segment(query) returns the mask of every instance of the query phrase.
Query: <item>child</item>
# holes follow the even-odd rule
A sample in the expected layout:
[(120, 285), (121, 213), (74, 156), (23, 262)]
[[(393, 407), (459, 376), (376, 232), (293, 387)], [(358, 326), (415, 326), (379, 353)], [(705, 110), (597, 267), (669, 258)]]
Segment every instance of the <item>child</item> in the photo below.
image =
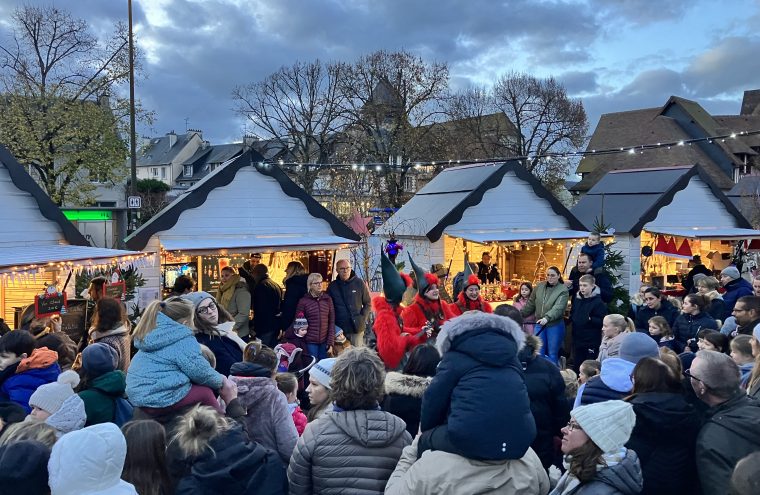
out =
[(728, 350), (728, 337), (725, 335), (715, 330), (709, 329), (703, 329), (698, 332), (697, 337), (697, 344), (698, 350), (709, 350), (724, 353)]
[[(513, 307), (519, 310), (523, 308), (528, 301), (533, 290), (531, 283), (527, 282), (523, 282), (520, 286), (519, 290), (513, 301)], [(535, 318), (534, 314), (523, 318), (522, 329), (528, 335), (534, 335)]]
[(117, 426), (121, 426), (131, 419), (133, 410), (127, 401), (123, 398), (126, 386), (125, 374), (118, 368), (119, 356), (115, 348), (103, 342), (97, 342), (87, 346), (82, 353), (82, 368), (81, 373), (85, 383), (80, 385), (79, 397), (83, 400), (87, 419), (86, 426), (107, 422), (114, 422)]
[(751, 336), (747, 335), (738, 335), (730, 342), (730, 354), (732, 358), (740, 368), (741, 376), (741, 385), (743, 389), (746, 389), (754, 366), (754, 359), (752, 353)]
[(308, 349), (305, 337), (308, 331), (308, 321), (303, 312), (298, 312), (291, 326), (285, 331), (285, 342), (292, 344), (301, 349), (302, 349), (302, 354), (308, 354)]
[(333, 349), (334, 355), (336, 358), (346, 350), (352, 347), (350, 342), (346, 338), (344, 333), (341, 328), (336, 326), (335, 333), (335, 341)]
[(658, 342), (658, 346), (662, 347), (666, 347), (676, 351), (676, 342), (671, 328), (666, 319), (661, 316), (654, 316), (648, 320), (648, 326), (649, 334)]
[(24, 408), (27, 414), (31, 412), (29, 404), (29, 398), (38, 387), (44, 384), (55, 382), (61, 370), (57, 362), (58, 356), (56, 352), (44, 347), (35, 349), (35, 339), (28, 331), (18, 330), (7, 334), (0, 339), (0, 400), (14, 402)]
[(571, 314), (572, 328), (572, 344), (574, 360), (574, 369), (578, 369), (578, 365), (585, 360), (592, 360), (597, 358), (602, 337), (601, 332), (602, 322), (608, 311), (607, 306), (602, 300), (598, 289), (595, 285), (595, 278), (591, 275), (586, 274), (579, 277), (579, 289), (573, 301)]
[(84, 427), (87, 419), (84, 403), (80, 397), (74, 393), (74, 388), (79, 384), (80, 378), (74, 370), (67, 370), (60, 374), (55, 382), (40, 386), (30, 397), (29, 404), (33, 408), (30, 416), (36, 420), (46, 423), (54, 428), (58, 437)]
[(567, 400), (568, 407), (571, 409), (576, 397), (579, 385), (580, 377), (576, 374), (574, 370), (568, 368), (560, 371), (562, 377), (565, 384), (565, 396)]
[(221, 389), (223, 385), (229, 386), (227, 379), (215, 371), (201, 353), (201, 349), (191, 329), (186, 326), (190, 321), (193, 309), (192, 303), (178, 297), (172, 297), (164, 301), (155, 301), (148, 306), (139, 322), (132, 331), (133, 342), (138, 351), (131, 362), (126, 381), (126, 390), (132, 404), (153, 417), (176, 411), (186, 406), (199, 403), (213, 407), (220, 413), (224, 413), (212, 391)]
[(617, 314), (610, 314), (603, 319), (602, 330), (603, 336), (599, 351), (598, 361), (601, 363), (608, 357), (615, 357), (619, 355), (620, 346), (622, 342), (624, 333), (633, 332), (635, 328), (632, 320), (621, 315)]
[(598, 375), (601, 369), (601, 365), (599, 361), (595, 360), (587, 360), (580, 364), (578, 379), (578, 384), (584, 384), (591, 378)]
[(298, 382), (296, 376), (291, 373), (278, 373), (275, 377), (276, 382), (279, 389), (285, 396), (288, 403), (288, 409), (291, 415), (299, 436), (302, 435), (308, 422), (307, 418), (301, 409), (297, 398)]
[(604, 245), (601, 241), (601, 234), (596, 232), (589, 233), (589, 235), (586, 243), (581, 248), (581, 252), (588, 255), (592, 261), (591, 267), (594, 274), (599, 273), (603, 268), (605, 260), (605, 252)]

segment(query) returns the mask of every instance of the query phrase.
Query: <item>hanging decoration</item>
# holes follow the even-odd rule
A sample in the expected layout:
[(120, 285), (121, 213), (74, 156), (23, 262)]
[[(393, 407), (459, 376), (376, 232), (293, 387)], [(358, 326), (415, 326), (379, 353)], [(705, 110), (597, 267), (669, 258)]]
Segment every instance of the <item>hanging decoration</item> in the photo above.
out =
[(50, 284), (42, 294), (35, 295), (34, 302), (35, 317), (40, 318), (56, 315), (65, 314), (67, 305), (67, 296), (65, 292), (60, 292), (54, 284)]
[(395, 260), (399, 253), (404, 248), (402, 244), (398, 242), (398, 241), (395, 237), (391, 236), (388, 242), (385, 247), (385, 251), (389, 258), (389, 260), (395, 264)]
[(657, 240), (655, 244), (654, 253), (659, 255), (668, 256), (669, 252), (668, 251), (668, 245), (666, 241), (665, 236), (658, 235)]
[(676, 245), (675, 239), (674, 237), (670, 237), (670, 238), (667, 242), (666, 247), (667, 245), (666, 254), (668, 256), (675, 256), (677, 253), (678, 249)]
[(676, 253), (677, 256), (683, 258), (690, 259), (693, 257), (692, 250), (689, 244), (688, 239), (684, 238), (683, 242), (681, 244)]

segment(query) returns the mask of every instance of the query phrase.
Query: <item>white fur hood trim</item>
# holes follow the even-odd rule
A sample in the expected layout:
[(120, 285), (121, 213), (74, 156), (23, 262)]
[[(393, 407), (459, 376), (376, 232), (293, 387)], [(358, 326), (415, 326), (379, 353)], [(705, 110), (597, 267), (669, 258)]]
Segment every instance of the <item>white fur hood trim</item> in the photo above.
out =
[(424, 377), (413, 375), (408, 375), (392, 371), (387, 373), (385, 380), (385, 390), (387, 394), (395, 394), (415, 397), (416, 398), (421, 398), (432, 380), (432, 377)]
[(498, 330), (507, 335), (512, 337), (516, 342), (518, 351), (524, 346), (525, 334), (519, 325), (510, 318), (478, 311), (467, 311), (460, 316), (445, 322), (436, 340), (436, 346), (442, 355), (449, 350), (453, 339), (469, 331), (485, 328), (489, 328)]

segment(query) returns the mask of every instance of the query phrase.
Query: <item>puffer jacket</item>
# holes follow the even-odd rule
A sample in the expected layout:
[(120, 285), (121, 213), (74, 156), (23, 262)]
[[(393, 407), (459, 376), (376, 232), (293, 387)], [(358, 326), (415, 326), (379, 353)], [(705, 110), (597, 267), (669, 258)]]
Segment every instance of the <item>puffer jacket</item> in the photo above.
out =
[(406, 424), (407, 431), (414, 437), (419, 431), (422, 397), (433, 377), (427, 377), (403, 374), (395, 371), (386, 373), (385, 386), (385, 396), (382, 405), (382, 409), (402, 419)]
[(564, 474), (550, 495), (634, 495), (640, 493), (643, 485), (641, 468), (635, 451), (627, 449), (625, 456), (619, 463), (600, 469), (593, 480), (578, 486), (568, 488), (565, 483), (569, 476), (569, 471)]
[[(243, 351), (238, 342), (229, 336), (231, 334), (222, 334), (196, 333), (195, 337), (199, 344), (205, 345), (213, 352), (216, 359), (216, 365), (215, 370), (225, 376), (229, 375), (231, 367), (234, 363), (242, 361), (243, 355)], [(237, 333), (231, 333), (237, 338)]]
[(86, 426), (102, 423), (114, 421), (116, 400), (123, 397), (126, 389), (126, 381), (124, 373), (118, 369), (104, 374), (91, 381), (86, 388), (77, 393), (84, 402), (87, 419)]
[(27, 413), (31, 413), (31, 408), (28, 403), (31, 396), (39, 386), (56, 381), (61, 372), (60, 368), (57, 362), (57, 353), (44, 347), (35, 349), (29, 357), (14, 365), (15, 373), (7, 377), (0, 387), (0, 400), (9, 400), (23, 407)]
[(546, 318), (547, 322), (545, 326), (549, 326), (555, 323), (562, 321), (569, 297), (569, 292), (566, 286), (562, 283), (558, 283), (550, 288), (546, 282), (542, 282), (537, 285), (535, 289), (531, 294), (529, 300), (521, 310), (521, 315), (526, 316), (535, 315), (536, 320)]
[(725, 319), (732, 315), (733, 310), (737, 300), (741, 297), (753, 294), (752, 284), (743, 278), (733, 280), (724, 286), (726, 290), (722, 297), (725, 304), (724, 314), (722, 320), (725, 321)]
[(550, 487), (548, 476), (534, 451), (529, 448), (524, 456), (520, 459), (495, 462), (471, 460), (461, 456), (442, 451), (426, 451), (418, 460), (417, 451), (418, 440), (405, 448), (397, 466), (390, 478), (385, 490), (385, 495), (449, 495), (474, 494), (543, 495), (547, 493)]
[(117, 327), (103, 332), (92, 330), (88, 339), (90, 344), (100, 342), (107, 344), (116, 350), (118, 357), (118, 362), (117, 369), (126, 373), (131, 363), (131, 344), (127, 329), (125, 325), (121, 325)]
[(271, 372), (263, 367), (254, 363), (240, 362), (232, 365), (230, 379), (238, 386), (238, 397), (242, 404), (247, 410), (247, 415), (242, 420), (250, 439), (269, 449), (278, 452), (284, 463), (288, 463), (298, 438), (298, 434), (292, 417), (289, 411), (285, 395), (280, 392), (271, 376)]
[(697, 333), (702, 329), (712, 329), (718, 331), (718, 327), (717, 323), (709, 313), (701, 311), (698, 315), (693, 315), (682, 313), (678, 316), (673, 324), (672, 328), (678, 353), (682, 352), (688, 340), (696, 337)]
[(371, 307), (371, 301), (369, 291), (366, 284), (352, 271), (348, 280), (344, 281), (339, 277), (330, 283), (328, 289), (328, 293), (331, 297), (335, 306), (336, 324), (341, 327), (346, 335), (360, 333), (364, 332), (367, 320)]
[(319, 344), (326, 343), (328, 347), (334, 345), (335, 331), (335, 312), (332, 299), (328, 294), (322, 293), (319, 297), (315, 297), (308, 293), (300, 299), (296, 308), (296, 314), (302, 311), (308, 323), (308, 329), (305, 338), (306, 342), (312, 344)]
[(149, 332), (144, 339), (135, 339), (134, 343), (138, 351), (131, 362), (126, 381), (126, 391), (131, 403), (137, 407), (162, 408), (172, 406), (184, 398), (189, 392), (192, 384), (207, 386), (215, 390), (221, 389), (223, 376), (216, 372), (203, 357), (198, 343), (191, 329), (171, 319), (162, 313), (158, 313), (156, 328)]
[(678, 310), (669, 302), (663, 299), (659, 309), (654, 310), (645, 305), (640, 308), (636, 314), (635, 325), (636, 331), (646, 333), (648, 334), (648, 323), (651, 318), (655, 316), (661, 316), (665, 318), (670, 326), (672, 327), (679, 314)]
[(331, 411), (308, 425), (296, 444), (287, 472), (291, 495), (347, 494), (360, 495), (383, 494), (388, 480), (395, 468), (404, 448), (412, 442), (402, 420), (387, 412), (378, 410), (351, 410), (342, 412)]
[[(490, 460), (519, 459), (523, 457), (536, 437), (536, 427), (530, 407), (530, 402), (517, 352), (524, 344), (525, 335), (519, 325), (509, 318), (481, 312), (468, 312), (444, 324), (436, 343), (442, 357), (435, 376), (423, 395), (421, 419), (422, 437), (420, 451), (427, 450), (428, 444), (434, 450), (445, 450), (471, 459)], [(436, 448), (436, 442), (447, 437), (453, 448)]]

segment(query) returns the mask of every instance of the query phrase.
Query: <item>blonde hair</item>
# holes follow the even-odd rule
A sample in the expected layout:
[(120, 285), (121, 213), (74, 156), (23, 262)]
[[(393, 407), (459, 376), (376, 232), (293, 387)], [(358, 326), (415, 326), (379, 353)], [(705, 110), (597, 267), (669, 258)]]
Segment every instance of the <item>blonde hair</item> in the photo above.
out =
[(698, 287), (704, 287), (708, 289), (708, 291), (716, 291), (720, 287), (720, 283), (716, 277), (712, 276), (707, 276), (696, 281), (695, 285)]
[(635, 332), (635, 327), (634, 322), (629, 318), (623, 316), (619, 314), (609, 314), (603, 318), (608, 321), (609, 324), (615, 327), (619, 330), (619, 333), (628, 332)]
[(667, 301), (678, 310), (680, 311), (682, 309), (683, 301), (679, 298), (671, 296), (667, 296)]
[(13, 424), (7, 427), (0, 438), (0, 446), (7, 445), (27, 440), (39, 441), (51, 449), (57, 440), (57, 432), (55, 428), (44, 422), (33, 419), (27, 419), (22, 422)]
[(560, 371), (565, 384), (565, 396), (570, 399), (574, 399), (576, 397), (578, 388), (578, 376), (574, 370), (568, 368)]
[(178, 419), (175, 432), (170, 443), (175, 443), (186, 457), (196, 457), (209, 448), (209, 442), (231, 428), (230, 422), (213, 408), (206, 406), (197, 405)]
[(664, 317), (660, 316), (653, 316), (648, 321), (649, 324), (653, 324), (659, 328), (661, 332), (661, 337), (669, 337), (673, 336), (672, 330), (668, 322)]
[(659, 356), (660, 360), (668, 366), (673, 372), (675, 377), (681, 377), (682, 371), (683, 369), (681, 361), (676, 353), (671, 349), (667, 347), (659, 347)]
[(300, 261), (292, 261), (287, 264), (285, 271), (286, 275), (283, 282), (294, 276), (306, 274), (307, 272), (303, 265)]
[(147, 307), (139, 322), (132, 331), (133, 338), (140, 339), (144, 339), (156, 326), (158, 313), (162, 313), (174, 321), (181, 323), (189, 322), (192, 318), (193, 308), (192, 302), (177, 296), (168, 298), (164, 301), (154, 301)]
[(200, 344), (200, 348), (202, 356), (208, 361), (212, 368), (216, 368), (216, 359), (215, 355), (211, 349), (205, 345)]
[(321, 274), (317, 273), (311, 273), (308, 275), (307, 282), (307, 286), (309, 286), (313, 283), (318, 281), (321, 282), (323, 281), (323, 278)]

